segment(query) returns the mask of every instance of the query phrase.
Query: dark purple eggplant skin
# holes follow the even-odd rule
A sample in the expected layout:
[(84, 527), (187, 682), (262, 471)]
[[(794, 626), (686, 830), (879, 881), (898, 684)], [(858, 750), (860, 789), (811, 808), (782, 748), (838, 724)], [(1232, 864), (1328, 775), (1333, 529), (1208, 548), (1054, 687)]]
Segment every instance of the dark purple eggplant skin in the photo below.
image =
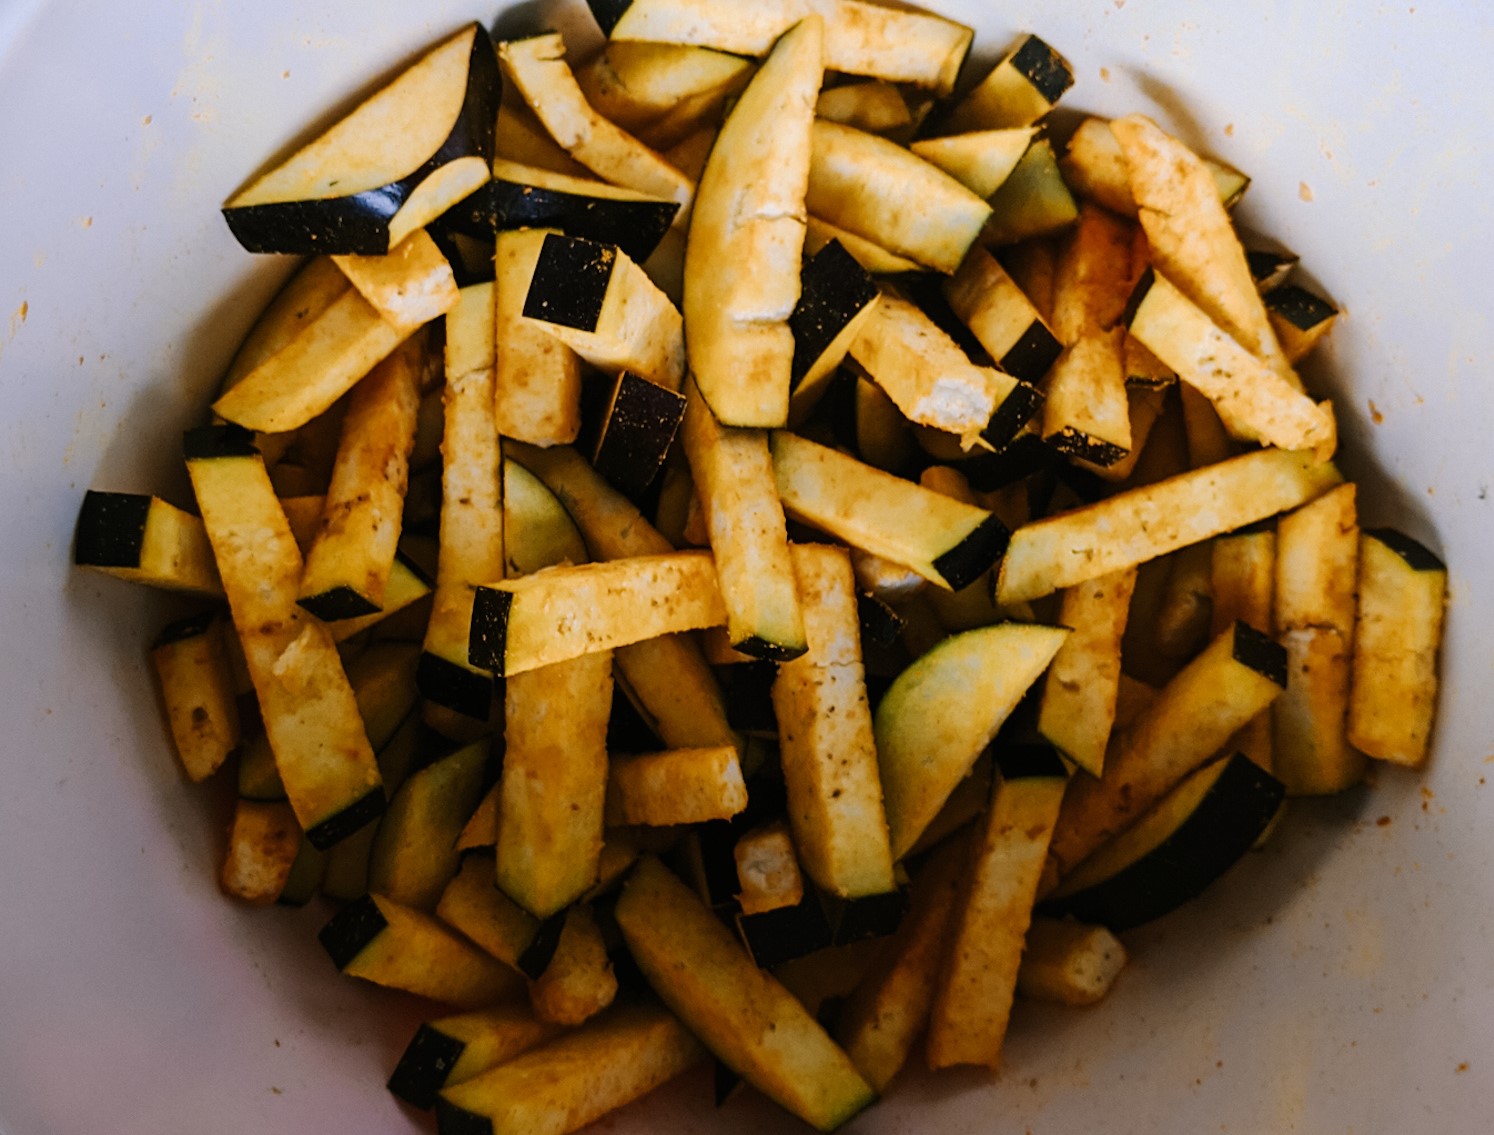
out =
[(512, 592), (480, 587), (476, 589), (469, 641), (469, 664), (501, 676), (505, 669), (506, 642), (509, 614), (512, 602)]
[(680, 205), (671, 201), (630, 201), (568, 192), (496, 178), (444, 215), (453, 230), (474, 237), (491, 238), (502, 231), (530, 228), (556, 229), (567, 235), (615, 245), (638, 264), (648, 260), (673, 223)]
[(1027, 79), (1049, 105), (1057, 102), (1074, 83), (1072, 71), (1068, 64), (1052, 47), (1035, 35), (1029, 35), (1011, 59), (1014, 68)]
[(658, 474), (682, 422), (685, 410), (685, 400), (682, 395), (625, 370), (617, 378), (598, 420), (588, 432), (593, 438), (589, 455), (597, 472), (622, 493), (635, 501), (639, 500)]
[(834, 340), (858, 313), (878, 297), (878, 289), (872, 278), (837, 241), (832, 240), (805, 263), (802, 272), (800, 297), (788, 322), (794, 336), (795, 348), (791, 371), (791, 385), (796, 386), (825, 352)]
[(464, 102), (449, 135), (433, 155), (409, 175), (379, 187), (349, 196), (223, 208), (223, 215), (234, 236), (248, 252), (305, 255), (334, 254), (381, 255), (389, 251), (390, 222), (418, 186), (435, 171), (456, 158), (477, 155), (490, 164), (493, 157), (497, 110), (501, 95), (502, 80), (492, 39), (483, 26), (476, 24)]
[(1446, 566), (1443, 560), (1424, 545), (1396, 529), (1386, 527), (1363, 529), (1363, 535), (1377, 540), (1399, 556), (1412, 569), (1418, 571), (1446, 571)]
[(74, 548), (74, 564), (82, 566), (121, 568), (137, 568), (139, 564), (152, 499), (149, 495), (88, 490), (85, 495), (76, 526)]
[(437, 655), (426, 652), (421, 655), (417, 667), (417, 685), (422, 696), (428, 700), (475, 720), (486, 722), (490, 717), (496, 685), (491, 673), (478, 673), (453, 663)]
[(434, 1106), (439, 1092), (445, 1085), (451, 1070), (465, 1049), (465, 1042), (441, 1032), (429, 1024), (421, 1024), (386, 1084), (387, 1089), (398, 1098), (421, 1110), (429, 1110)]
[(619, 251), (616, 246), (550, 232), (546, 237), (527, 290), (523, 312), (525, 317), (589, 332), (594, 331), (600, 321), (606, 296)]
[(1121, 931), (1154, 920), (1195, 897), (1247, 853), (1278, 808), (1286, 792), (1282, 783), (1237, 752), (1195, 810), (1157, 847), (1115, 875), (1080, 892), (1044, 905), (1043, 913), (1073, 917)]

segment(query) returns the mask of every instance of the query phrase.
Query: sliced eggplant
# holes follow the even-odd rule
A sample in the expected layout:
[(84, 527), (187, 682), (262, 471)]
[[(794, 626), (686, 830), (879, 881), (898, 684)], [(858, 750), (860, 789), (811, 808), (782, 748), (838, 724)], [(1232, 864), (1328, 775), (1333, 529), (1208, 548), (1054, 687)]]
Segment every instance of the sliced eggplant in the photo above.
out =
[(530, 287), (544, 244), (543, 230), (502, 231), (497, 238), (495, 266), (495, 343), (503, 345), (496, 355), (494, 414), (498, 432), (504, 437), (542, 446), (563, 445), (575, 441), (581, 425), (582, 361), (573, 348), (550, 333), (548, 327), (523, 317)]
[(626, 883), (616, 909), (617, 922), (638, 965), (657, 993), (713, 1052), (759, 1090), (821, 1130), (832, 1130), (872, 1103), (874, 1092), (843, 1053), (787, 989), (756, 967), (747, 952), (689, 888), (652, 857), (644, 857)]
[(538, 1020), (528, 1008), (521, 1005), (508, 1005), (434, 1019), (421, 1024), (406, 1048), (387, 1083), (388, 1090), (399, 1099), (421, 1110), (431, 1110), (441, 1089), (467, 1081), (518, 1056), (560, 1034), (562, 1027)]
[(1044, 745), (1003, 748), (989, 810), (974, 839), (969, 867), (947, 932), (950, 943), (931, 1008), (926, 1053), (931, 1069), (974, 1063), (995, 1070), (999, 1065), (1017, 983), (1026, 934), (1046, 856), (1068, 780), (1067, 769), (1056, 751)]
[(673, 1015), (660, 1007), (644, 1005), (619, 1009), (536, 1047), (471, 1079), (442, 1089), (435, 1103), (438, 1135), (532, 1135), (539, 1132), (562, 1134), (577, 1130), (659, 1087), (705, 1059), (701, 1045)]
[(450, 223), (471, 235), (491, 237), (502, 231), (526, 228), (551, 229), (572, 235), (616, 245), (641, 264), (653, 253), (676, 218), (680, 207), (677, 201), (596, 180), (571, 176), (501, 158), (494, 160), (492, 181), (466, 200), (452, 213)]
[(810, 213), (936, 271), (954, 272), (992, 214), (990, 205), (941, 169), (889, 140), (833, 122), (819, 120), (814, 123), (806, 204)]
[(1031, 126), (1005, 129), (984, 129), (937, 138), (915, 141), (909, 146), (912, 152), (950, 174), (978, 196), (989, 199), (1009, 177), (1031, 144), (1035, 131)]
[(895, 85), (883, 81), (872, 80), (842, 84), (821, 91), (816, 102), (815, 113), (817, 117), (881, 135), (895, 136), (913, 125), (913, 118), (906, 101)]
[(996, 65), (979, 84), (955, 105), (945, 125), (951, 131), (1007, 129), (1030, 126), (1048, 113), (1074, 83), (1072, 67), (1062, 56), (1036, 35), (1029, 34), (1023, 37)]
[[(1000, 559), (1009, 537), (1005, 526), (989, 512), (942, 496), (785, 431), (774, 431), (771, 438), (775, 475), (787, 515), (823, 530), (854, 546), (909, 567), (934, 584), (955, 591), (976, 579)], [(878, 501), (875, 511), (863, 507), (866, 500)]]
[(880, 297), (880, 291), (868, 273), (839, 241), (832, 239), (804, 260), (799, 299), (788, 321), (795, 340), (791, 376), (791, 420), (806, 416), (843, 360)]
[(704, 126), (716, 126), (727, 101), (739, 93), (752, 76), (752, 61), (729, 53), (702, 47), (667, 43), (612, 41), (576, 74), (588, 102), (617, 125), (657, 149), (666, 150)]
[(1053, 895), (1047, 909), (1122, 931), (1155, 919), (1196, 896), (1246, 854), (1272, 822), (1284, 798), (1285, 786), (1242, 754), (1235, 753), (1193, 773), (1129, 829), (1088, 858)]
[(943, 292), (949, 306), (1004, 371), (1027, 384), (1039, 383), (1062, 352), (1063, 345), (1035, 306), (990, 252), (973, 248), (955, 275), (943, 284)]
[(1264, 450), (1246, 454), (1201, 470), (1185, 473), (1026, 525), (1015, 532), (1000, 571), (998, 602), (1035, 599), (1059, 589), (1147, 561), (1218, 534), (1259, 521), (1313, 499), (1340, 482), (1341, 476), (1331, 463), (1316, 462), (1311, 455), (1279, 450)]
[(736, 905), (741, 914), (751, 916), (797, 906), (804, 900), (806, 889), (793, 838), (786, 823), (781, 821), (760, 826), (742, 834), (732, 849), (737, 878)]
[(1100, 777), (1114, 721), (1121, 667), (1121, 647), (1136, 581), (1136, 570), (1133, 566), (1063, 590), (1056, 621), (1075, 630), (1057, 652), (1044, 681), (1038, 721), (1038, 731), (1063, 754), (1092, 776)]
[(862, 662), (856, 586), (847, 551), (824, 545), (793, 544), (792, 565), (804, 606), (808, 651), (801, 658), (780, 662), (772, 691), (790, 817), (799, 858), (815, 884), (834, 895), (854, 899), (891, 892), (895, 886), (877, 763), (877, 752)]
[(806, 219), (805, 255), (814, 255), (832, 240), (839, 242), (859, 265), (867, 272), (880, 275), (894, 275), (925, 270), (918, 262), (899, 255), (883, 247), (876, 242), (817, 216), (811, 215)]
[[(435, 907), (436, 916), (497, 959), (533, 978), (540, 976), (553, 954), (564, 916), (541, 920), (532, 915), (495, 885), (495, 859), (491, 849), (496, 842), (500, 792), (497, 785), (486, 799), (494, 801), (492, 840), (486, 843), (487, 851), (463, 855), (457, 873), (448, 881)], [(467, 833), (457, 843), (472, 850)]]
[(321, 930), (318, 938), (336, 966), (344, 974), (462, 1008), (476, 1008), (511, 999), (522, 992), (523, 980), (518, 973), (469, 943), (429, 915), (373, 894), (345, 906)]
[(151, 658), (161, 690), (167, 720), (175, 748), (189, 779), (197, 783), (212, 775), (240, 745), (240, 719), (226, 637), (233, 632), (220, 615), (211, 613), (174, 622), (160, 633), (151, 648)]
[(980, 239), (988, 246), (1003, 246), (1059, 232), (1074, 222), (1077, 217), (1077, 204), (1063, 178), (1051, 142), (1042, 136), (1036, 137), (1010, 174), (990, 199), (991, 214)]
[(699, 392), (718, 420), (729, 426), (767, 428), (786, 423), (796, 340), (788, 322), (800, 297), (806, 189), (810, 176), (814, 100), (823, 81), (824, 22), (812, 15), (786, 32), (743, 92), (722, 127), (703, 171), (687, 242), (684, 269), (684, 304), (689, 362)]
[(1314, 450), (1326, 461), (1336, 446), (1336, 427), (1330, 404), (1319, 404), (1214, 322), (1170, 280), (1148, 271), (1133, 294), (1129, 325), (1132, 334), (1194, 389), (1207, 396), (1233, 435), (1288, 449)]
[(538, 1019), (569, 1027), (580, 1025), (611, 1005), (618, 992), (618, 980), (608, 956), (606, 943), (590, 904), (579, 903), (557, 916), (563, 923), (551, 959), (530, 986), (530, 1003)]
[(202, 520), (154, 496), (88, 490), (81, 505), (75, 532), (73, 563), (132, 581), (170, 589), (218, 597), (224, 590)]
[(498, 110), (500, 78), (492, 43), (483, 26), (473, 23), (437, 45), (333, 127), (230, 198), (222, 212), (236, 238), (251, 252), (382, 255), (486, 182), (488, 165), (493, 155), (493, 124)]
[(499, 58), (505, 77), (512, 83), (553, 138), (579, 162), (605, 180), (688, 207), (695, 189), (687, 177), (656, 152), (601, 115), (590, 105), (565, 60), (565, 43), (558, 32), (505, 41), (499, 47)]
[(1035, 916), (1028, 930), (1017, 986), (1018, 995), (1026, 999), (1077, 1007), (1095, 1004), (1106, 996), (1127, 962), (1127, 953), (1122, 943), (1105, 927), (1070, 920)]
[(1076, 779), (1068, 791), (1052, 843), (1046, 886), (1071, 872), (1092, 853), (1134, 823), (1180, 781), (1215, 755), (1237, 730), (1275, 701), (1287, 686), (1287, 652), (1272, 639), (1240, 622), (1221, 634), (1160, 691), (1155, 700), (1129, 725), (1107, 754), (1102, 777)]
[(357, 291), (389, 322), (397, 326), (420, 326), (442, 316), (458, 303), (458, 289), (451, 266), (431, 236), (422, 228), (412, 233), (385, 254), (372, 256), (340, 255), (331, 257)]
[(623, 493), (634, 498), (641, 497), (655, 480), (685, 416), (686, 399), (682, 394), (626, 370), (619, 373), (608, 390), (598, 385), (596, 389), (605, 395), (605, 404), (599, 414), (594, 430), (582, 430), (589, 434), (586, 447), (596, 470)]
[(485, 723), (493, 706), (494, 683), (490, 673), (473, 668), (468, 661), (468, 636), (473, 585), (505, 575), (505, 518), (501, 447), (494, 426), (495, 368), (493, 285), (478, 285), (463, 290), (459, 304), (446, 319), (443, 466), (436, 597), (424, 638), (419, 680), (423, 696), (439, 705)]
[[(1257, 525), (1236, 532), (1220, 536), (1210, 542), (1211, 631), (1216, 635), (1236, 621), (1242, 621), (1274, 635), (1273, 601), (1275, 588), (1276, 534), (1273, 527)], [(1274, 768), (1272, 715), (1264, 712), (1240, 731), (1228, 744), (1229, 751), (1242, 751), (1269, 773)]]
[[(596, 882), (602, 845), (607, 777), (606, 730), (612, 702), (612, 659), (609, 651), (594, 652), (508, 678), (505, 687), (505, 754), (501, 781), (497, 881), (501, 889), (537, 918), (547, 918), (579, 898)], [(554, 706), (566, 706), (565, 715), (555, 715)]]
[(238, 799), (235, 803), (234, 815), (230, 826), (226, 853), (219, 879), (224, 894), (254, 905), (268, 905), (276, 902), (283, 891), (301, 847), (302, 833), (293, 810), (288, 803)]
[(1348, 711), (1348, 740), (1354, 747), (1372, 757), (1412, 767), (1425, 763), (1438, 689), (1437, 660), (1446, 603), (1447, 569), (1439, 558), (1422, 545), (1394, 529), (1380, 528), (1361, 532), (1358, 575), (1358, 604), (1354, 635), (1351, 694)]
[(523, 304), (523, 318), (534, 321), (595, 366), (614, 373), (627, 368), (671, 390), (678, 390), (684, 377), (685, 357), (682, 316), (639, 266), (616, 247), (554, 233), (527, 231), (513, 235), (518, 248), (538, 240), (539, 248)]
[[(1074, 192), (1118, 215), (1133, 218), (1138, 217), (1138, 205), (1132, 191), (1126, 154), (1107, 121), (1096, 118), (1086, 118), (1071, 135), (1060, 165), (1066, 181)], [(1212, 159), (1202, 158), (1221, 204), (1227, 209), (1235, 204), (1249, 185), (1249, 178), (1232, 167)]]
[(1286, 285), (1270, 291), (1265, 298), (1268, 320), (1288, 362), (1294, 364), (1311, 352), (1329, 333), (1338, 315), (1338, 310), (1329, 301), (1298, 285)]
[(1345, 483), (1280, 519), (1277, 530), (1276, 574), (1273, 611), (1276, 633), (1288, 653), (1291, 681), (1286, 693), (1273, 707), (1273, 770), (1291, 796), (1337, 793), (1359, 782), (1365, 773), (1366, 757), (1349, 743), (1346, 730), (1356, 612), (1359, 541), (1355, 485)]
[(666, 826), (729, 819), (743, 810), (747, 802), (747, 791), (735, 746), (718, 746), (710, 748), (678, 749), (650, 753), (613, 755), (608, 766), (606, 817), (608, 825)]
[(428, 349), (424, 335), (416, 335), (380, 364), (351, 393), (335, 464), (316, 538), (305, 558), (298, 596), (301, 605), (325, 622), (361, 617), (382, 611), (387, 583), (396, 553), (420, 399), (419, 388)]
[(712, 558), (706, 553), (690, 551), (593, 564), (558, 567), (520, 579), (479, 586), (474, 603), (470, 646), (472, 663), (509, 677), (554, 663), (676, 632), (725, 623), (726, 615)]
[(378, 767), (340, 657), (326, 628), (295, 604), (301, 571), (301, 557), (257, 451), (246, 433), (230, 426), (188, 432), (185, 441), (188, 468), (209, 539), (212, 543), (276, 763), (299, 821), (314, 845), (323, 850), (375, 819), (386, 805)]
[(727, 610), (727, 629), (732, 648), (756, 657), (783, 660), (801, 655), (806, 649), (804, 622), (766, 432), (722, 426), (693, 383), (687, 387), (688, 400), (682, 438), (710, 540), (723, 602)]
[(612, 41), (646, 41), (689, 44), (747, 56), (765, 56), (782, 34), (813, 11), (824, 17), (825, 68), (839, 72), (913, 84), (946, 96), (952, 89), (973, 37), (971, 29), (924, 11), (888, 8), (856, 0), (809, 2), (802, 0), (772, 0), (749, 6), (729, 0), (587, 0), (601, 29)]

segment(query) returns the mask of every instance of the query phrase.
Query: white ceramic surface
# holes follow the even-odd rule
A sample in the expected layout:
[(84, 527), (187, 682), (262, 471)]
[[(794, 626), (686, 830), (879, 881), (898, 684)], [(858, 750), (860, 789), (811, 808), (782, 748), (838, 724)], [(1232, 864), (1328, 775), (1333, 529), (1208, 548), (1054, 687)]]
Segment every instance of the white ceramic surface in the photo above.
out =
[[(415, 1124), (381, 1087), (412, 1025), (403, 999), (338, 978), (313, 938), (324, 912), (246, 911), (219, 899), (212, 877), (224, 819), (180, 778), (159, 719), (142, 647), (172, 605), (137, 588), (69, 570), (71, 526), (85, 487), (165, 491), (187, 501), (176, 455), (232, 347), (286, 268), (239, 251), (216, 206), (262, 160), (386, 68), (464, 18), (494, 19), (501, 4), (379, 0), (139, 0), (0, 0), (0, 583), (0, 682), (4, 708), (0, 792), (0, 1135), (410, 1131)], [(1382, 771), (1373, 790), (1295, 809), (1281, 837), (1195, 906), (1129, 937), (1137, 959), (1108, 1004), (1081, 1014), (1019, 1007), (1002, 1076), (912, 1077), (853, 1129), (873, 1133), (1484, 1132), (1494, 1111), (1494, 755), (1492, 592), (1479, 585), (1494, 554), (1489, 264), (1494, 264), (1487, 112), (1494, 103), (1494, 24), (1481, 4), (1434, 1), (1216, 4), (1133, 0), (1056, 4), (946, 0), (940, 7), (980, 27), (979, 54), (987, 58), (1021, 28), (1039, 31), (1074, 61), (1079, 81), (1067, 105), (1106, 112), (1145, 109), (1256, 177), (1243, 210), (1252, 226), (1284, 239), (1348, 313), (1310, 375), (1338, 397), (1349, 471), (1363, 478), (1366, 517), (1406, 525), (1444, 550), (1453, 570), (1444, 703), (1434, 759), (1425, 777)], [(706, 1079), (694, 1078), (616, 1120), (615, 1132), (784, 1129), (781, 1114), (746, 1101), (713, 1116)], [(503, 26), (589, 28), (575, 4), (521, 3)]]

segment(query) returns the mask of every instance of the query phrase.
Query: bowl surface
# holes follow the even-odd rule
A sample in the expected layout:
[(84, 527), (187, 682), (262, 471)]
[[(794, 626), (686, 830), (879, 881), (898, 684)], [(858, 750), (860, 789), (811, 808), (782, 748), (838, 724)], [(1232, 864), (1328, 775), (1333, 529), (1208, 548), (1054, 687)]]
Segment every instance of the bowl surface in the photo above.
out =
[[(415, 1020), (403, 998), (337, 978), (313, 937), (324, 911), (247, 911), (220, 899), (213, 879), (224, 817), (184, 784), (160, 721), (143, 646), (173, 606), (158, 595), (69, 569), (72, 522), (85, 487), (161, 492), (189, 501), (176, 455), (235, 344), (288, 267), (238, 250), (217, 212), (220, 201), (273, 152), (424, 43), (473, 16), (512, 32), (558, 25), (578, 42), (596, 33), (580, 3), (393, 2), (158, 0), (149, 5), (4, 0), (0, 11), (0, 203), (0, 495), (5, 778), (0, 817), (0, 1135), (417, 1129), (382, 1085)], [(1486, 371), (1494, 346), (1487, 296), (1494, 241), (1486, 112), (1494, 103), (1494, 24), (1478, 6), (1447, 1), (1214, 4), (1104, 0), (1081, 5), (943, 0), (935, 6), (978, 27), (977, 56), (988, 60), (1019, 30), (1036, 30), (1072, 60), (1079, 81), (1064, 105), (1108, 114), (1142, 109), (1256, 179), (1241, 210), (1249, 226), (1283, 240), (1347, 314), (1308, 376), (1337, 397), (1348, 473), (1361, 481), (1363, 515), (1428, 539), (1452, 565), (1443, 701), (1433, 760), (1424, 776), (1381, 768), (1374, 788), (1295, 807), (1279, 837), (1193, 906), (1129, 936), (1135, 960), (1108, 1002), (1086, 1013), (1018, 1007), (1001, 1076), (906, 1077), (856, 1132), (1486, 1132), (1494, 1101), (1494, 791), (1494, 703), (1482, 686), (1494, 676), (1494, 590), (1476, 584), (1494, 558), (1494, 411)], [(689, 1077), (615, 1119), (612, 1131), (749, 1131), (782, 1126), (777, 1112), (746, 1099), (714, 1114), (707, 1077)]]

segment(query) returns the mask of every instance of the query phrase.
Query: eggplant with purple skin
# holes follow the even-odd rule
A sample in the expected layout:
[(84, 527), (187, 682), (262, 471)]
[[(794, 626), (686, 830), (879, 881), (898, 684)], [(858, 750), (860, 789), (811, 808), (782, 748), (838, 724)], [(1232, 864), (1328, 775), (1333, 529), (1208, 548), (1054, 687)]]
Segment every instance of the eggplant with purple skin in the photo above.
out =
[(222, 210), (233, 234), (248, 251), (264, 253), (381, 255), (488, 182), (501, 80), (492, 42), (482, 25), (474, 23), (440, 43), (324, 133), (251, 182), (227, 201)]

